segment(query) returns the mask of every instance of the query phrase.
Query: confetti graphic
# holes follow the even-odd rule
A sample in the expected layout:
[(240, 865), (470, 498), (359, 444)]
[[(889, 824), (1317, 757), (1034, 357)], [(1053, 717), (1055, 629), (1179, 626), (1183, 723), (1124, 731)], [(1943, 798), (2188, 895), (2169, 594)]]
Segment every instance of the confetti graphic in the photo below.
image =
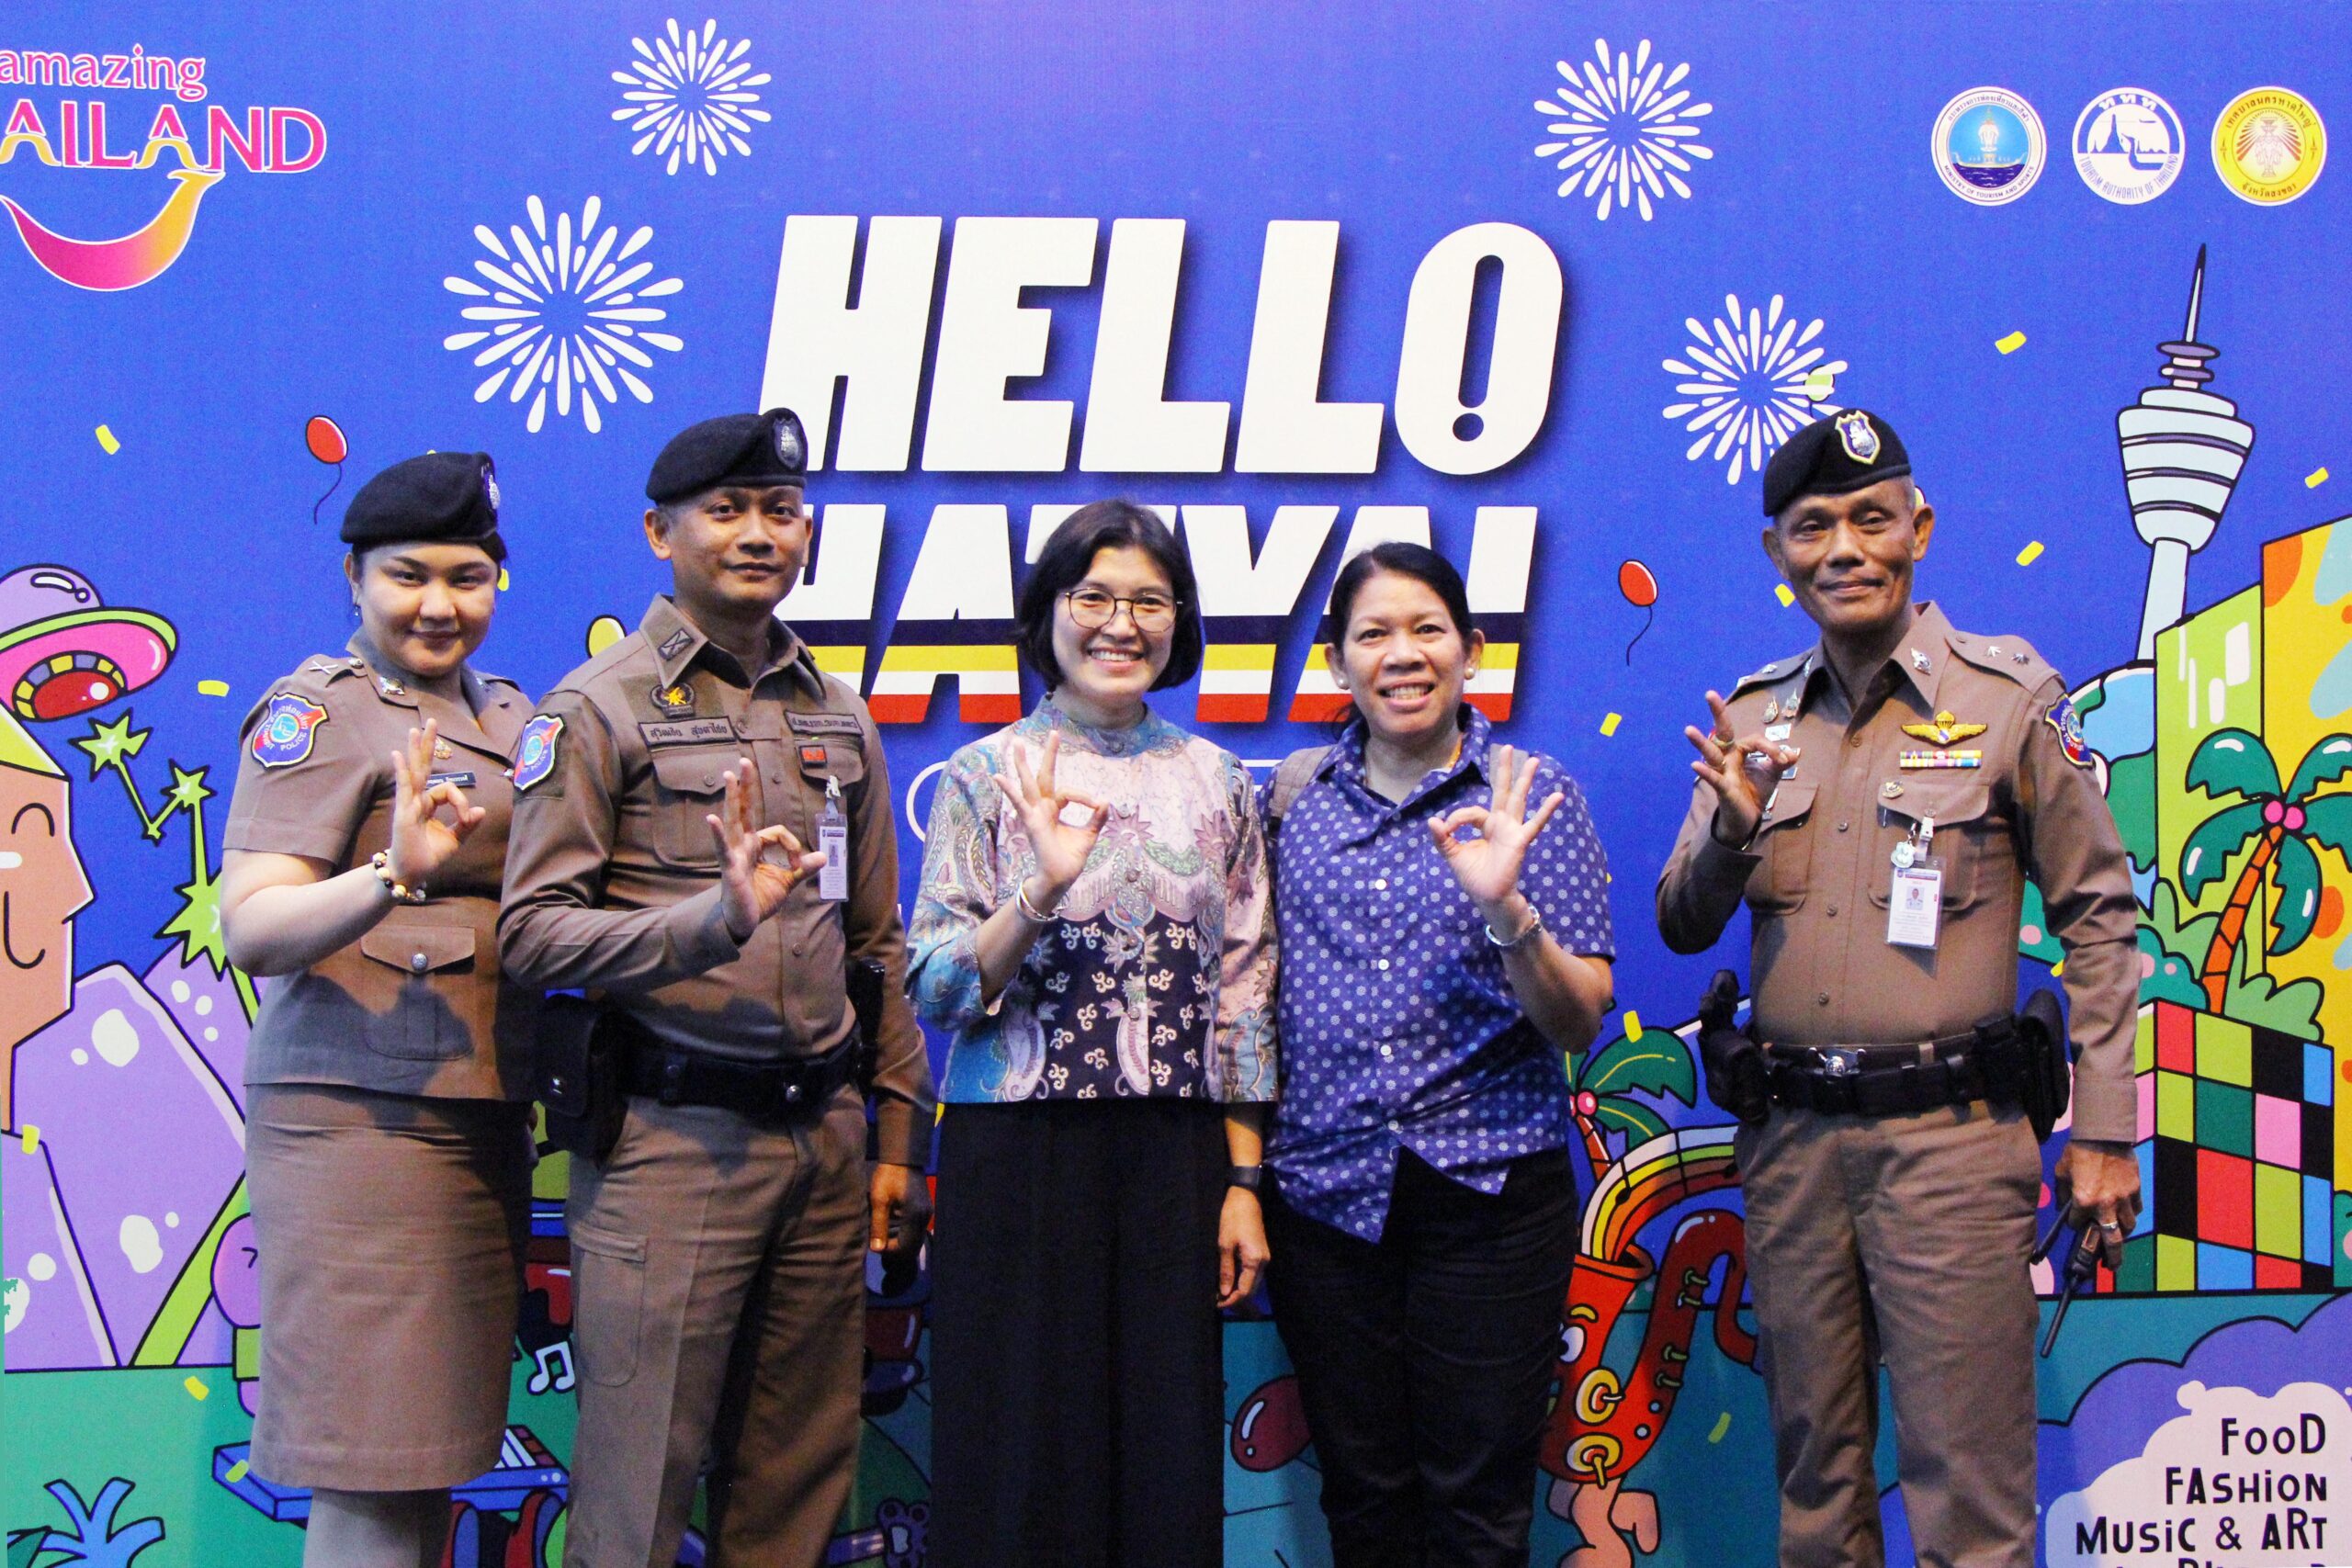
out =
[(197, 689), (200, 695), (214, 697), (224, 697), (228, 695), (231, 689), (228, 682), (213, 679), (206, 679), (198, 681)]
[(1668, 70), (1662, 61), (1652, 64), (1650, 40), (1643, 39), (1634, 52), (1612, 51), (1606, 40), (1596, 39), (1593, 59), (1576, 64), (1565, 60), (1555, 62), (1565, 84), (1553, 97), (1534, 104), (1555, 139), (1538, 145), (1533, 152), (1568, 174), (1556, 191), (1561, 197), (1595, 197), (1597, 220), (1606, 220), (1612, 210), (1635, 208), (1646, 222), (1669, 192), (1687, 200), (1693, 193), (1679, 175), (1692, 173), (1692, 160), (1710, 160), (1714, 153), (1699, 141), (1702, 128), (1692, 122), (1712, 113), (1712, 104), (1691, 104), (1689, 89), (1677, 90), (1690, 69), (1686, 62)]
[(2328, 468), (2322, 466), (2305, 477), (2304, 482), (2307, 489), (2314, 489), (2327, 480), (2330, 476)]
[(1809, 389), (1815, 376), (1842, 374), (1849, 367), (1843, 359), (1821, 363), (1826, 350), (1815, 343), (1825, 324), (1818, 317), (1801, 326), (1777, 293), (1766, 308), (1744, 307), (1736, 295), (1726, 295), (1724, 313), (1710, 322), (1685, 319), (1691, 341), (1681, 347), (1684, 357), (1665, 359), (1662, 367), (1680, 378), (1674, 389), (1683, 399), (1662, 409), (1663, 418), (1687, 421), (1686, 429), (1698, 436), (1686, 451), (1687, 460), (1727, 461), (1726, 482), (1735, 485), (1749, 471), (1760, 470), (1768, 456), (1799, 428), (1839, 406), (1816, 398)]
[(666, 157), (667, 175), (699, 164), (708, 175), (716, 175), (719, 160), (732, 153), (747, 156), (753, 151), (747, 138), (756, 123), (769, 123), (772, 115), (755, 107), (762, 95), (751, 89), (771, 83), (769, 73), (754, 73), (746, 56), (751, 40), (719, 38), (716, 20), (707, 20), (700, 32), (681, 29), (675, 17), (667, 22), (667, 38), (630, 39), (638, 58), (610, 75), (624, 87), (624, 107), (612, 112), (613, 119), (631, 121), (632, 153)]
[(1995, 346), (1999, 353), (2006, 356), (2024, 346), (2028, 340), (2026, 333), (2020, 331), (2013, 331), (1996, 341)]
[(95, 437), (104, 452), (110, 457), (120, 451), (120, 442), (107, 424), (100, 423), (95, 430)]
[(1600, 727), (1600, 733), (1605, 737), (1613, 737), (1622, 721), (1622, 715), (1612, 711), (1606, 714)]
[(512, 404), (531, 398), (526, 428), (534, 434), (543, 430), (550, 400), (559, 418), (570, 416), (576, 400), (583, 425), (593, 434), (604, 427), (599, 403), (617, 405), (623, 387), (640, 404), (653, 401), (652, 389), (629, 368), (650, 369), (655, 363), (648, 347), (675, 354), (684, 344), (673, 334), (646, 329), (666, 319), (666, 310), (641, 301), (678, 293), (684, 284), (676, 277), (645, 281), (655, 269), (650, 261), (631, 261), (653, 238), (651, 227), (640, 227), (624, 242), (617, 226), (602, 226), (602, 199), (591, 195), (577, 218), (559, 211), (551, 227), (542, 199), (535, 194), (526, 198), (530, 232), (514, 223), (503, 239), (485, 224), (472, 231), (489, 255), (474, 259), (473, 270), (484, 282), (452, 275), (443, 280), (448, 291), (478, 301), (459, 312), (467, 321), (492, 324), (447, 336), (442, 346), (455, 353), (480, 347), (472, 361), (476, 367), (498, 367), (473, 390), (476, 402), (486, 402), (503, 388)]
[(1792, 589), (1785, 583), (1775, 584), (1774, 593), (1777, 600), (1783, 608), (1794, 605), (1795, 596)]
[(2043, 554), (2044, 547), (2041, 541), (2037, 540), (2029, 543), (2017, 556), (2017, 563), (2021, 566), (2030, 565)]

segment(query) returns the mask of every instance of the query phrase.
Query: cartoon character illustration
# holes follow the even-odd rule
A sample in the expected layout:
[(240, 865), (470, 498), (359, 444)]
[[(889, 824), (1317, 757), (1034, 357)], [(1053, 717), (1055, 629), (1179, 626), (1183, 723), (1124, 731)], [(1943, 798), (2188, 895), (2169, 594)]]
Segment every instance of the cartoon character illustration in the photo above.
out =
[(104, 606), (89, 580), (71, 569), (51, 564), (20, 568), (0, 578), (0, 693), (17, 717), (29, 721), (52, 721), (92, 711), (151, 683), (171, 661), (177, 637), (170, 624), (149, 612)]
[(72, 837), (70, 790), (65, 775), (12, 713), (0, 709), (0, 1128), (17, 1129), (14, 1089), (16, 1051), (22, 1043), (67, 1011), (72, 1003), (74, 971), (74, 917), (92, 900), (93, 890)]

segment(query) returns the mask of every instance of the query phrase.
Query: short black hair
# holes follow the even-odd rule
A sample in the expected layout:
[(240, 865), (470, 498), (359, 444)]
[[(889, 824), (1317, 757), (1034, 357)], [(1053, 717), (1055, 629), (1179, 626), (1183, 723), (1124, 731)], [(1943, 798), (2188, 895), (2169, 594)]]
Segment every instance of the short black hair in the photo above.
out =
[(1196, 581), (1188, 555), (1158, 514), (1122, 498), (1091, 502), (1074, 513), (1054, 531), (1023, 583), (1016, 611), (1017, 646), (1022, 658), (1052, 691), (1064, 682), (1053, 646), (1056, 604), (1061, 595), (1083, 581), (1099, 551), (1131, 547), (1148, 554), (1167, 576), (1177, 603), (1177, 619), (1170, 636), (1170, 659), (1150, 689), (1174, 687), (1192, 680), (1201, 668), (1204, 642)]
[(1441, 598), (1465, 646), (1474, 631), (1464, 579), (1450, 561), (1428, 547), (1403, 541), (1388, 541), (1373, 546), (1350, 559), (1340, 571), (1329, 597), (1334, 644), (1343, 641), (1354, 600), (1373, 576), (1385, 571), (1421, 581)]

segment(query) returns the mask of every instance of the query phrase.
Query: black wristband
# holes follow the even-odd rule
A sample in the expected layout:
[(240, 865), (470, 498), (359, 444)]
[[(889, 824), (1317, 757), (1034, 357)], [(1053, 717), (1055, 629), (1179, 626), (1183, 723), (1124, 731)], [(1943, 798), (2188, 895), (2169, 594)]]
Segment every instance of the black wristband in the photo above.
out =
[(1255, 1194), (1261, 1193), (1264, 1175), (1263, 1165), (1230, 1165), (1227, 1173), (1227, 1185), (1244, 1190)]

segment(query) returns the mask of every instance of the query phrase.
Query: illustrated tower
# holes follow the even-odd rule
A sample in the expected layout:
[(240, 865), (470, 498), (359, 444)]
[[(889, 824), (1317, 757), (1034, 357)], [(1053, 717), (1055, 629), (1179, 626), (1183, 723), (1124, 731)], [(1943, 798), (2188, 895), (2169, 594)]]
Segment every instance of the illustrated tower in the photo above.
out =
[(2153, 659), (2157, 632), (2179, 620), (2184, 613), (2188, 558), (2210, 541), (2243, 468), (2256, 433), (2230, 400), (2199, 389), (2213, 378), (2206, 365), (2219, 351), (2197, 340), (2207, 252), (2199, 246), (2182, 340), (2158, 345), (2168, 359), (2160, 373), (2165, 384), (2150, 388), (2116, 417), (2119, 443), (2135, 528), (2153, 551), (2136, 658)]

